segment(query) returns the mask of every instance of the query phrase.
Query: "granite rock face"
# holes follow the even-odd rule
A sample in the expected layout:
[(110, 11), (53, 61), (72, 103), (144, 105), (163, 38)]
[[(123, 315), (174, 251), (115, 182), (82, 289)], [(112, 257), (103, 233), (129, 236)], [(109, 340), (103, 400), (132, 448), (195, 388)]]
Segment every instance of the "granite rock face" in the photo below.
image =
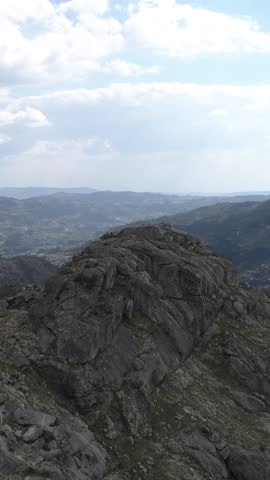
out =
[(28, 313), (29, 305), (37, 300), (38, 294), (35, 290), (31, 296), (29, 291), (24, 293), (26, 303), (22, 303), (22, 293), (19, 298), (8, 299), (0, 311), (0, 362), (1, 366), (0, 379), (0, 478), (4, 480), (42, 480), (46, 479), (55, 480), (101, 480), (105, 476), (107, 455), (104, 449), (96, 440), (88, 425), (77, 414), (75, 410), (56, 398), (41, 377), (37, 375), (32, 367), (37, 359), (38, 352), (35, 348), (36, 338), (31, 331)]
[(172, 480), (269, 480), (270, 458), (270, 300), (266, 292), (248, 288), (240, 283), (229, 259), (212, 254), (198, 238), (188, 234), (179, 234), (166, 224), (125, 230), (118, 234), (105, 236), (85, 250), (51, 279), (43, 291), (26, 291), (14, 298), (5, 298), (0, 305), (0, 362), (1, 366), (0, 405), (0, 478), (15, 480), (59, 479), (76, 480), (153, 480), (157, 478)]
[(39, 365), (42, 374), (52, 386), (75, 400), (80, 412), (96, 416), (103, 412), (115, 401), (122, 403), (123, 413), (133, 434), (144, 420), (140, 415), (142, 404), (150, 401), (152, 391), (192, 353), (199, 339), (211, 326), (223, 305), (225, 290), (237, 285), (238, 279), (229, 261), (209, 254), (196, 238), (188, 235), (182, 236), (165, 227), (156, 226), (132, 230), (124, 230), (119, 235), (96, 242), (49, 283), (41, 299), (32, 312), (35, 331), (39, 338), (39, 347), (43, 355)]

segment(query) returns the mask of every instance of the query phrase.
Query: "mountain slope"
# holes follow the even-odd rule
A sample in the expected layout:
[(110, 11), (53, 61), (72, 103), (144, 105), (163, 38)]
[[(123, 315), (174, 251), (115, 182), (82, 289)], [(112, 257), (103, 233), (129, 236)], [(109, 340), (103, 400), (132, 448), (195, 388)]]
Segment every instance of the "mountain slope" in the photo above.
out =
[(51, 279), (42, 293), (28, 291), (19, 301), (12, 298), (0, 306), (0, 361), (2, 374), (6, 380), (0, 385), (0, 402), (2, 406), (2, 425), (0, 433), (0, 461), (2, 478), (13, 480), (23, 479), (82, 480), (153, 480), (158, 477), (167, 480), (267, 480), (270, 474), (270, 359), (269, 355), (270, 327), (270, 301), (266, 293), (241, 286), (229, 260), (211, 254), (197, 238), (187, 234), (181, 234), (166, 226), (153, 226), (125, 230), (95, 242)]
[(227, 203), (201, 208), (185, 214), (180, 213), (172, 216), (161, 217), (158, 221), (168, 223), (174, 226), (177, 230), (191, 232), (200, 236), (208, 242), (211, 248), (221, 254), (231, 256), (234, 262), (240, 269), (244, 277), (250, 280), (256, 285), (270, 285), (270, 201), (265, 202), (247, 202), (235, 205)]
[(74, 246), (86, 241), (114, 226), (142, 218), (152, 217), (173, 213), (186, 208), (190, 201), (174, 196), (145, 193), (121, 192), (97, 192), (89, 195), (85, 194), (59, 194), (28, 199), (19, 201), (11, 198), (0, 197), (0, 253), (7, 256), (26, 254), (37, 252), (58, 252), (60, 256), (65, 256), (65, 250), (69, 250)]
[[(32, 253), (49, 253), (53, 256), (47, 257), (58, 263), (69, 255), (70, 250), (77, 247), (107, 231), (118, 226), (142, 219), (149, 219), (191, 210), (206, 205), (214, 204), (223, 199), (218, 197), (197, 197), (128, 192), (94, 192), (90, 194), (60, 193), (54, 195), (18, 200), (4, 197), (0, 197), (0, 256), (21, 255)], [(242, 197), (231, 197), (230, 202), (236, 202), (243, 201)], [(255, 200), (253, 196), (246, 196), (247, 200)], [(258, 200), (266, 198), (263, 196), (257, 196)]]
[(56, 267), (42, 257), (32, 256), (17, 256), (19, 257), (7, 258), (0, 257), (0, 287), (5, 286), (24, 286), (31, 285), (44, 286), (49, 277), (57, 271)]

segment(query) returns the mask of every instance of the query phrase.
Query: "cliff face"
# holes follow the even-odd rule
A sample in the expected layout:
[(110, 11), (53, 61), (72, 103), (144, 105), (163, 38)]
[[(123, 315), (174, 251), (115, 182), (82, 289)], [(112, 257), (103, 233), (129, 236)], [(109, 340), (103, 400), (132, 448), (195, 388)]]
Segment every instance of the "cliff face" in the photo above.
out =
[(266, 293), (242, 287), (229, 260), (210, 253), (196, 237), (177, 233), (168, 226), (160, 225), (127, 230), (94, 243), (51, 279), (42, 293), (28, 291), (22, 296), (2, 302), (0, 321), (0, 360), (6, 380), (2, 385), (3, 407), (0, 459), (5, 467), (5, 478), (54, 479), (105, 479), (113, 480), (154, 479), (157, 475), (165, 479), (205, 480), (214, 479), (258, 480), (270, 478), (269, 442), (270, 438), (270, 383), (269, 379), (270, 301)]

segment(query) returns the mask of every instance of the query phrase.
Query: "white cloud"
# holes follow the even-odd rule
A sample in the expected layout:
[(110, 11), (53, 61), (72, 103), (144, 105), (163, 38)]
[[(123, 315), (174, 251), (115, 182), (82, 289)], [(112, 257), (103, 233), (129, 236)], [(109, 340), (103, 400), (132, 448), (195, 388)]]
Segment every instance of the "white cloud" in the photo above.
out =
[(17, 22), (24, 22), (29, 19), (42, 20), (47, 18), (54, 13), (54, 8), (52, 3), (48, 0), (10, 0), (7, 2), (2, 1), (0, 5), (0, 18), (5, 19), (11, 19)]
[(230, 106), (253, 115), (254, 111), (261, 112), (270, 110), (270, 84), (249, 86), (243, 85), (202, 84), (174, 82), (139, 82), (137, 83), (114, 83), (102, 88), (62, 90), (36, 96), (29, 96), (18, 99), (9, 99), (9, 108), (23, 108), (27, 105), (43, 110), (52, 107), (65, 109), (74, 107), (89, 108), (89, 106), (112, 104), (139, 109), (146, 113), (148, 108), (155, 106), (160, 109), (164, 107), (179, 110), (183, 104), (193, 104), (207, 107), (207, 115), (212, 116), (225, 116)]
[[(0, 6), (0, 84), (39, 82), (53, 82), (64, 78), (81, 77), (90, 72), (102, 70), (101, 63), (103, 59), (121, 52), (124, 47), (124, 40), (121, 31), (122, 27), (117, 20), (108, 16), (102, 16), (105, 12), (105, 2), (89, 2), (77, 1), (65, 2), (58, 7), (48, 0), (27, 0), (26, 2), (12, 0), (5, 5)], [(73, 9), (77, 16), (72, 19), (68, 14), (69, 9)], [(34, 21), (33, 25), (25, 23), (30, 19)]]
[[(16, 176), (23, 183), (91, 184), (99, 188), (125, 188), (143, 190), (197, 190), (202, 185), (208, 190), (265, 188), (270, 175), (268, 155), (270, 131), (270, 85), (251, 86), (187, 84), (176, 82), (147, 82), (143, 76), (158, 74), (161, 69), (167, 79), (171, 74), (154, 55), (159, 54), (178, 60), (223, 54), (270, 53), (270, 35), (252, 18), (227, 15), (174, 0), (135, 0), (118, 5), (108, 0), (9, 0), (0, 2), (0, 107), (1, 183), (11, 184)], [(131, 82), (110, 84), (101, 88), (86, 88), (74, 89), (74, 85), (91, 85), (91, 72), (109, 76), (133, 77)], [(25, 85), (37, 82), (34, 91), (42, 93), (30, 96), (21, 96), (21, 92), (26, 92)], [(48, 126), (50, 121), (54, 128), (35, 128)], [(16, 90), (16, 84), (21, 84), (22, 88)], [(194, 5), (202, 2), (189, 2)]]
[(210, 119), (211, 118), (224, 118), (228, 116), (228, 112), (224, 109), (216, 109), (211, 111), (210, 111), (208, 115)]
[(4, 88), (0, 88), (0, 104), (4, 103), (4, 104), (8, 102), (10, 100), (9, 96), (9, 92), (8, 89)]
[(125, 30), (131, 41), (143, 47), (175, 57), (183, 58), (196, 57), (202, 55), (265, 52), (270, 53), (270, 34), (263, 32), (259, 25), (255, 20), (245, 17), (244, 18), (225, 14), (202, 8), (195, 8), (188, 4), (180, 4), (175, 0), (140, 0), (137, 4), (133, 4), (127, 21), (125, 25)]
[[(7, 184), (17, 175), (26, 184), (54, 183), (76, 185), (92, 185), (98, 188), (177, 191), (214, 190), (235, 190), (266, 189), (270, 174), (269, 157), (270, 115), (270, 85), (258, 86), (204, 85), (173, 83), (134, 83), (113, 84), (105, 88), (69, 90), (10, 100), (4, 112), (26, 112), (27, 106), (42, 113), (53, 125), (53, 129), (30, 129), (16, 132), (16, 138), (1, 147), (1, 182)], [(3, 154), (3, 149), (10, 154)]]
[(25, 154), (36, 157), (55, 158), (65, 158), (67, 152), (75, 155), (79, 153), (82, 154), (107, 153), (112, 150), (110, 144), (108, 140), (104, 140), (97, 138), (85, 138), (83, 139), (78, 138), (74, 139), (55, 141), (49, 140), (43, 141), (39, 141), (35, 142), (33, 146)]
[[(91, 72), (114, 73), (125, 76), (140, 76), (146, 74), (159, 72), (159, 67), (153, 66), (152, 54), (157, 52), (180, 59), (196, 57), (203, 55), (247, 53), (270, 53), (270, 32), (264, 32), (259, 24), (251, 18), (242, 18), (217, 12), (203, 8), (195, 8), (188, 4), (179, 3), (175, 0), (138, 0), (129, 6), (127, 20), (117, 18), (117, 11), (108, 0), (72, 0), (57, 2), (50, 0), (10, 0), (0, 4), (0, 85), (24, 84), (34, 82), (46, 84), (87, 77)], [(141, 53), (150, 66), (143, 67), (129, 59), (135, 53), (136, 58)], [(125, 55), (125, 61), (120, 55)], [(147, 53), (139, 49), (146, 49)]]
[(11, 141), (11, 137), (7, 135), (3, 134), (0, 134), (0, 145), (2, 145), (10, 142)]
[(38, 141), (28, 150), (19, 154), (3, 156), (1, 160), (1, 184), (11, 185), (23, 185), (36, 184), (38, 178), (38, 185), (57, 185), (61, 186), (70, 185), (76, 186), (79, 184), (87, 186), (98, 182), (99, 175), (102, 168), (108, 168), (113, 157), (110, 150), (110, 146), (106, 140), (96, 139), (82, 139), (58, 141)]
[(43, 127), (48, 125), (48, 121), (45, 115), (40, 111), (34, 108), (28, 107), (24, 110), (14, 111), (4, 110), (0, 110), (0, 127), (4, 127), (14, 125), (21, 124), (25, 126), (36, 128), (37, 127)]
[(59, 9), (61, 11), (66, 12), (70, 10), (73, 11), (80, 16), (90, 15), (95, 14), (102, 15), (106, 13), (109, 9), (109, 0), (70, 0), (60, 4)]
[(159, 66), (153, 66), (149, 68), (144, 68), (140, 65), (132, 63), (123, 60), (117, 59), (109, 62), (104, 66), (104, 70), (109, 72), (119, 74), (123, 76), (132, 77), (140, 77), (146, 74), (157, 74), (161, 71)]

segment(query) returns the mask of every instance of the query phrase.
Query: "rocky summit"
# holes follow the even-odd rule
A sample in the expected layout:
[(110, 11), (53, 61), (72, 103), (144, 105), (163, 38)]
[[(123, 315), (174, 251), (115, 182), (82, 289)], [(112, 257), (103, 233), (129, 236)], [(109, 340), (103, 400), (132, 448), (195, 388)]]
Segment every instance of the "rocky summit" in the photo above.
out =
[(215, 255), (195, 236), (177, 232), (167, 225), (154, 225), (124, 230), (117, 234), (108, 234), (78, 255), (48, 282), (44, 290), (30, 288), (15, 296), (1, 299), (0, 306), (0, 478), (8, 480), (152, 480), (158, 478), (167, 480), (270, 480), (270, 299), (267, 290), (252, 289), (241, 283), (229, 259)]

